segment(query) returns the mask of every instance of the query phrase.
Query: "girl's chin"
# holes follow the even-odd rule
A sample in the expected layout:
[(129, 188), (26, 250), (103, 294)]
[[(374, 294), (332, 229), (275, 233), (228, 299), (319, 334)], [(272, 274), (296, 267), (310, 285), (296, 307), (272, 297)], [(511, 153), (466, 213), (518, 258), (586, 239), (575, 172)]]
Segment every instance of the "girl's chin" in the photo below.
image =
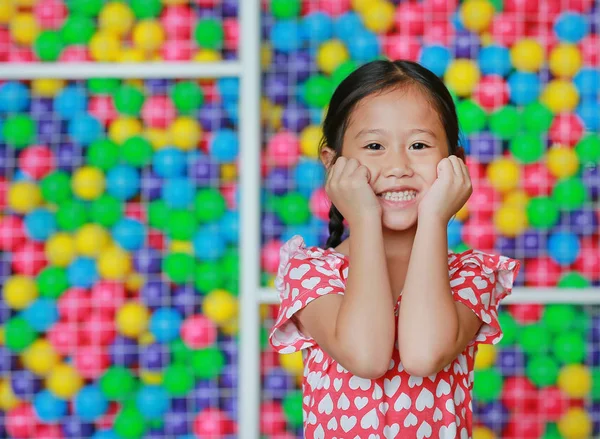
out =
[(388, 229), (397, 231), (408, 230), (416, 225), (417, 221), (416, 209), (413, 211), (393, 212), (389, 213), (384, 211), (383, 213), (382, 222), (383, 226)]

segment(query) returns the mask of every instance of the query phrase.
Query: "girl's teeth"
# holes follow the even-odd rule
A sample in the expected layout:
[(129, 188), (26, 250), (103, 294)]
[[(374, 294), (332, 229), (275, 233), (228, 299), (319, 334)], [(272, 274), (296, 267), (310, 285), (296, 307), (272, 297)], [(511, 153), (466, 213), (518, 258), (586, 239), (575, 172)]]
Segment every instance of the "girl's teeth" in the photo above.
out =
[(400, 192), (386, 192), (380, 196), (384, 199), (391, 201), (409, 201), (415, 198), (416, 196), (416, 191), (404, 191)]

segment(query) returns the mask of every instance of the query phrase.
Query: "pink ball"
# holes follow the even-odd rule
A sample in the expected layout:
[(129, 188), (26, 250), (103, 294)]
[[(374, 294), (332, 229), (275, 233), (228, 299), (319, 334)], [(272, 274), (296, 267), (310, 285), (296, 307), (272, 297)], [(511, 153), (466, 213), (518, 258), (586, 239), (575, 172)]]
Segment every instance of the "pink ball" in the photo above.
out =
[(592, 281), (600, 281), (600, 248), (595, 244), (593, 239), (585, 238), (581, 242), (581, 248), (577, 258), (573, 265), (573, 269), (579, 272)]
[(547, 196), (552, 192), (556, 179), (545, 165), (541, 163), (533, 163), (535, 164), (524, 165), (522, 168), (522, 189), (530, 196)]
[(504, 0), (504, 11), (523, 14), (536, 14), (538, 6), (540, 2), (534, 2), (527, 0)]
[(531, 17), (532, 21), (536, 21), (540, 23), (545, 22), (550, 23), (554, 23), (557, 16), (563, 9), (562, 0), (544, 0), (546, 1), (537, 2), (537, 15)]
[(146, 125), (155, 128), (167, 128), (173, 122), (176, 117), (176, 110), (170, 98), (162, 95), (156, 95), (148, 98), (143, 105), (141, 112), (142, 119)]
[(312, 215), (326, 222), (330, 221), (329, 220), (329, 212), (332, 204), (324, 188), (319, 188), (312, 192), (309, 202), (309, 205)]
[(47, 262), (45, 255), (45, 247), (43, 243), (31, 242), (26, 242), (15, 250), (12, 255), (12, 267), (14, 272), (25, 275), (35, 276), (46, 266)]
[(585, 127), (583, 122), (575, 113), (562, 113), (555, 116), (549, 130), (549, 137), (552, 142), (561, 144), (567, 146), (574, 146), (581, 138), (585, 132)]
[(61, 424), (40, 424), (36, 429), (34, 437), (38, 438), (49, 439), (63, 439), (64, 437)]
[(526, 286), (537, 287), (556, 287), (562, 272), (562, 267), (549, 257), (545, 256), (546, 257), (541, 257), (530, 260), (524, 265), (525, 282)]
[(39, 2), (34, 6), (33, 11), (38, 23), (44, 29), (57, 29), (61, 27), (68, 14), (67, 8), (62, 0), (39, 0)]
[(90, 62), (91, 58), (89, 54), (88, 48), (85, 46), (72, 45), (67, 47), (62, 51), (58, 61), (67, 63), (71, 62), (75, 63), (80, 62)]
[(224, 411), (213, 408), (208, 408), (199, 413), (194, 420), (193, 427), (193, 431), (197, 438), (201, 439), (209, 437), (220, 438), (234, 432), (234, 423), (227, 415)]
[(507, 46), (512, 46), (517, 41), (522, 38), (525, 33), (525, 22), (520, 15), (513, 13), (503, 12), (496, 15), (495, 16), (490, 29), (493, 39), (495, 43)]
[(183, 323), (180, 330), (181, 338), (188, 347), (192, 349), (199, 349), (208, 347), (214, 344), (217, 338), (217, 329), (214, 323), (209, 319), (202, 315), (195, 315), (187, 318)]
[(110, 365), (110, 359), (105, 348), (98, 346), (83, 346), (78, 349), (74, 357), (74, 365), (81, 375), (83, 377), (87, 379), (97, 379), (103, 374)]
[(294, 165), (298, 162), (300, 154), (300, 146), (299, 141), (296, 135), (290, 132), (285, 131), (281, 131), (271, 137), (266, 148), (266, 157), (268, 165), (272, 166), (289, 167)]
[(507, 104), (509, 100), (509, 91), (507, 83), (501, 76), (493, 75), (482, 77), (474, 92), (474, 99), (485, 109), (489, 111), (495, 110)]
[(585, 65), (592, 67), (596, 67), (600, 66), (600, 52), (597, 47), (600, 47), (600, 35), (594, 34), (590, 34), (582, 39), (579, 45)]
[(559, 3), (564, 6), (562, 7), (571, 11), (574, 11), (582, 13), (586, 13), (590, 10), (594, 3), (594, 0), (568, 0), (567, 5), (562, 2)]
[(425, 27), (425, 22), (424, 7), (422, 3), (408, 2), (402, 2), (396, 9), (394, 17), (395, 28), (398, 33), (402, 35), (406, 35), (419, 36), (423, 35)]
[(477, 185), (474, 185), (473, 192), (467, 203), (469, 212), (483, 218), (489, 218), (494, 215), (496, 209), (501, 201), (501, 197), (499, 193), (487, 183), (481, 183)]
[(473, 248), (486, 252), (492, 252), (494, 248), (496, 237), (495, 230), (491, 218), (484, 218), (477, 216), (470, 216), (469, 220), (464, 225), (462, 231), (462, 239), (464, 243)]
[(161, 47), (161, 58), (166, 61), (189, 61), (192, 57), (193, 50), (191, 42), (187, 40), (170, 39), (170, 40), (165, 41)]
[(70, 356), (75, 353), (76, 353), (82, 344), (82, 336), (77, 323), (71, 322), (59, 321), (48, 330), (46, 337), (51, 344), (58, 353), (64, 356)]
[(19, 158), (19, 166), (23, 172), (34, 179), (39, 180), (55, 169), (55, 159), (51, 149), (46, 146), (40, 145), (35, 145), (29, 147), (22, 151)]
[[(427, 17), (427, 23), (435, 23), (444, 22), (451, 23), (450, 16), (457, 11), (459, 0), (425, 0), (423, 3), (424, 16)], [(425, 31), (427, 27), (425, 26)]]
[(9, 58), (11, 37), (9, 32), (7, 28), (0, 27), (0, 62), (6, 62)]
[(22, 218), (15, 216), (7, 216), (0, 218), (0, 250), (9, 252), (13, 251), (26, 241), (26, 238), (24, 226)]
[(570, 407), (570, 398), (561, 390), (555, 386), (545, 387), (538, 390), (538, 413), (545, 422), (555, 422), (559, 420)]
[(441, 44), (445, 46), (449, 46), (453, 40), (455, 35), (455, 30), (453, 26), (450, 22), (446, 21), (439, 22), (437, 21), (429, 24), (425, 27), (423, 37), (423, 44)]
[(116, 330), (113, 317), (99, 312), (94, 312), (88, 319), (81, 324), (80, 330), (82, 333), (83, 340), (88, 346), (101, 347), (105, 347), (114, 341), (116, 334)]
[(35, 437), (35, 431), (39, 423), (37, 419), (37, 416), (31, 404), (27, 403), (21, 403), (16, 407), (6, 412), (5, 419), (5, 425), (4, 427), (9, 437), (17, 439), (25, 439)]
[(277, 273), (280, 260), (280, 249), (283, 244), (280, 240), (272, 240), (266, 243), (265, 243), (261, 250), (261, 265), (266, 272), (270, 274), (275, 274)]
[(22, 47), (14, 45), (10, 47), (9, 52), (8, 61), (11, 63), (30, 63), (38, 61), (35, 54), (30, 47)]
[(337, 16), (342, 14), (346, 12), (350, 9), (351, 5), (351, 0), (318, 0), (317, 2), (320, 6), (320, 10), (332, 16)]
[(397, 34), (390, 35), (383, 38), (383, 51), (386, 57), (393, 60), (401, 59), (405, 59), (416, 62), (419, 58), (421, 47), (420, 41), (414, 36), (397, 33)]
[(125, 303), (126, 298), (126, 294), (124, 285), (115, 281), (101, 281), (93, 286), (91, 290), (90, 301), (93, 303), (95, 311), (111, 316), (115, 315), (117, 310)]
[(222, 184), (220, 191), (222, 195), (225, 199), (228, 209), (233, 210), (237, 209), (238, 205), (237, 200), (237, 193), (238, 191), (237, 187), (237, 183)]
[(224, 48), (228, 50), (236, 50), (239, 45), (239, 23), (237, 19), (233, 18), (227, 18), (223, 20), (224, 36)]
[(82, 321), (89, 316), (91, 309), (90, 293), (83, 288), (73, 287), (62, 294), (57, 303), (60, 317), (62, 321), (77, 322)]
[(515, 320), (519, 323), (523, 325), (534, 323), (540, 320), (544, 311), (544, 305), (538, 304), (512, 304), (508, 306), (508, 310)]
[(262, 434), (270, 435), (284, 432), (286, 428), (286, 418), (281, 404), (276, 402), (265, 402), (261, 405), (260, 416), (260, 430)]
[(108, 95), (96, 95), (89, 98), (88, 112), (102, 123), (106, 127), (110, 125), (118, 116), (118, 113), (115, 107), (113, 97)]
[[(518, 413), (527, 413), (532, 414), (537, 411), (538, 398), (537, 400), (538, 393), (536, 388), (530, 380), (524, 376), (512, 376), (506, 378), (502, 389), (501, 398), (502, 403), (509, 409)], [(536, 435), (537, 436), (522, 436), (527, 438), (534, 437), (540, 437)]]
[(191, 9), (191, 8), (185, 5), (174, 5), (172, 6), (167, 6), (162, 13), (160, 19), (162, 26), (165, 31), (167, 38), (172, 39), (189, 40), (191, 37), (194, 19), (194, 14)]

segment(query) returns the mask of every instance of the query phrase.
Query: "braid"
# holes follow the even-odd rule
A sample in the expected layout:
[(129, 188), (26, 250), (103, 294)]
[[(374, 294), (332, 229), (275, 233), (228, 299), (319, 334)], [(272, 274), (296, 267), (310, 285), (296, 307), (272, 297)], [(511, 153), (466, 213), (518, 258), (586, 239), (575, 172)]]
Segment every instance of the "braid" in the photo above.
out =
[(330, 234), (326, 244), (325, 248), (336, 247), (341, 243), (343, 232), (344, 234), (344, 218), (337, 208), (332, 204), (329, 213), (329, 232)]

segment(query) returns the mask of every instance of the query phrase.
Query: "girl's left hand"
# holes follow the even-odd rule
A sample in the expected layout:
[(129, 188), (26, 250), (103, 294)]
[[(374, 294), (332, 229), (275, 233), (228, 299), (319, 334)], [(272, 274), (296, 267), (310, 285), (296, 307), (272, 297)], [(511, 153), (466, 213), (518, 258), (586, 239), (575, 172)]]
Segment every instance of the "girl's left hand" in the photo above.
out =
[(454, 155), (443, 159), (438, 163), (437, 170), (437, 178), (425, 194), (418, 207), (418, 215), (420, 219), (427, 218), (440, 218), (446, 223), (460, 210), (472, 194), (472, 186), (470, 176), (467, 168), (463, 160)]

